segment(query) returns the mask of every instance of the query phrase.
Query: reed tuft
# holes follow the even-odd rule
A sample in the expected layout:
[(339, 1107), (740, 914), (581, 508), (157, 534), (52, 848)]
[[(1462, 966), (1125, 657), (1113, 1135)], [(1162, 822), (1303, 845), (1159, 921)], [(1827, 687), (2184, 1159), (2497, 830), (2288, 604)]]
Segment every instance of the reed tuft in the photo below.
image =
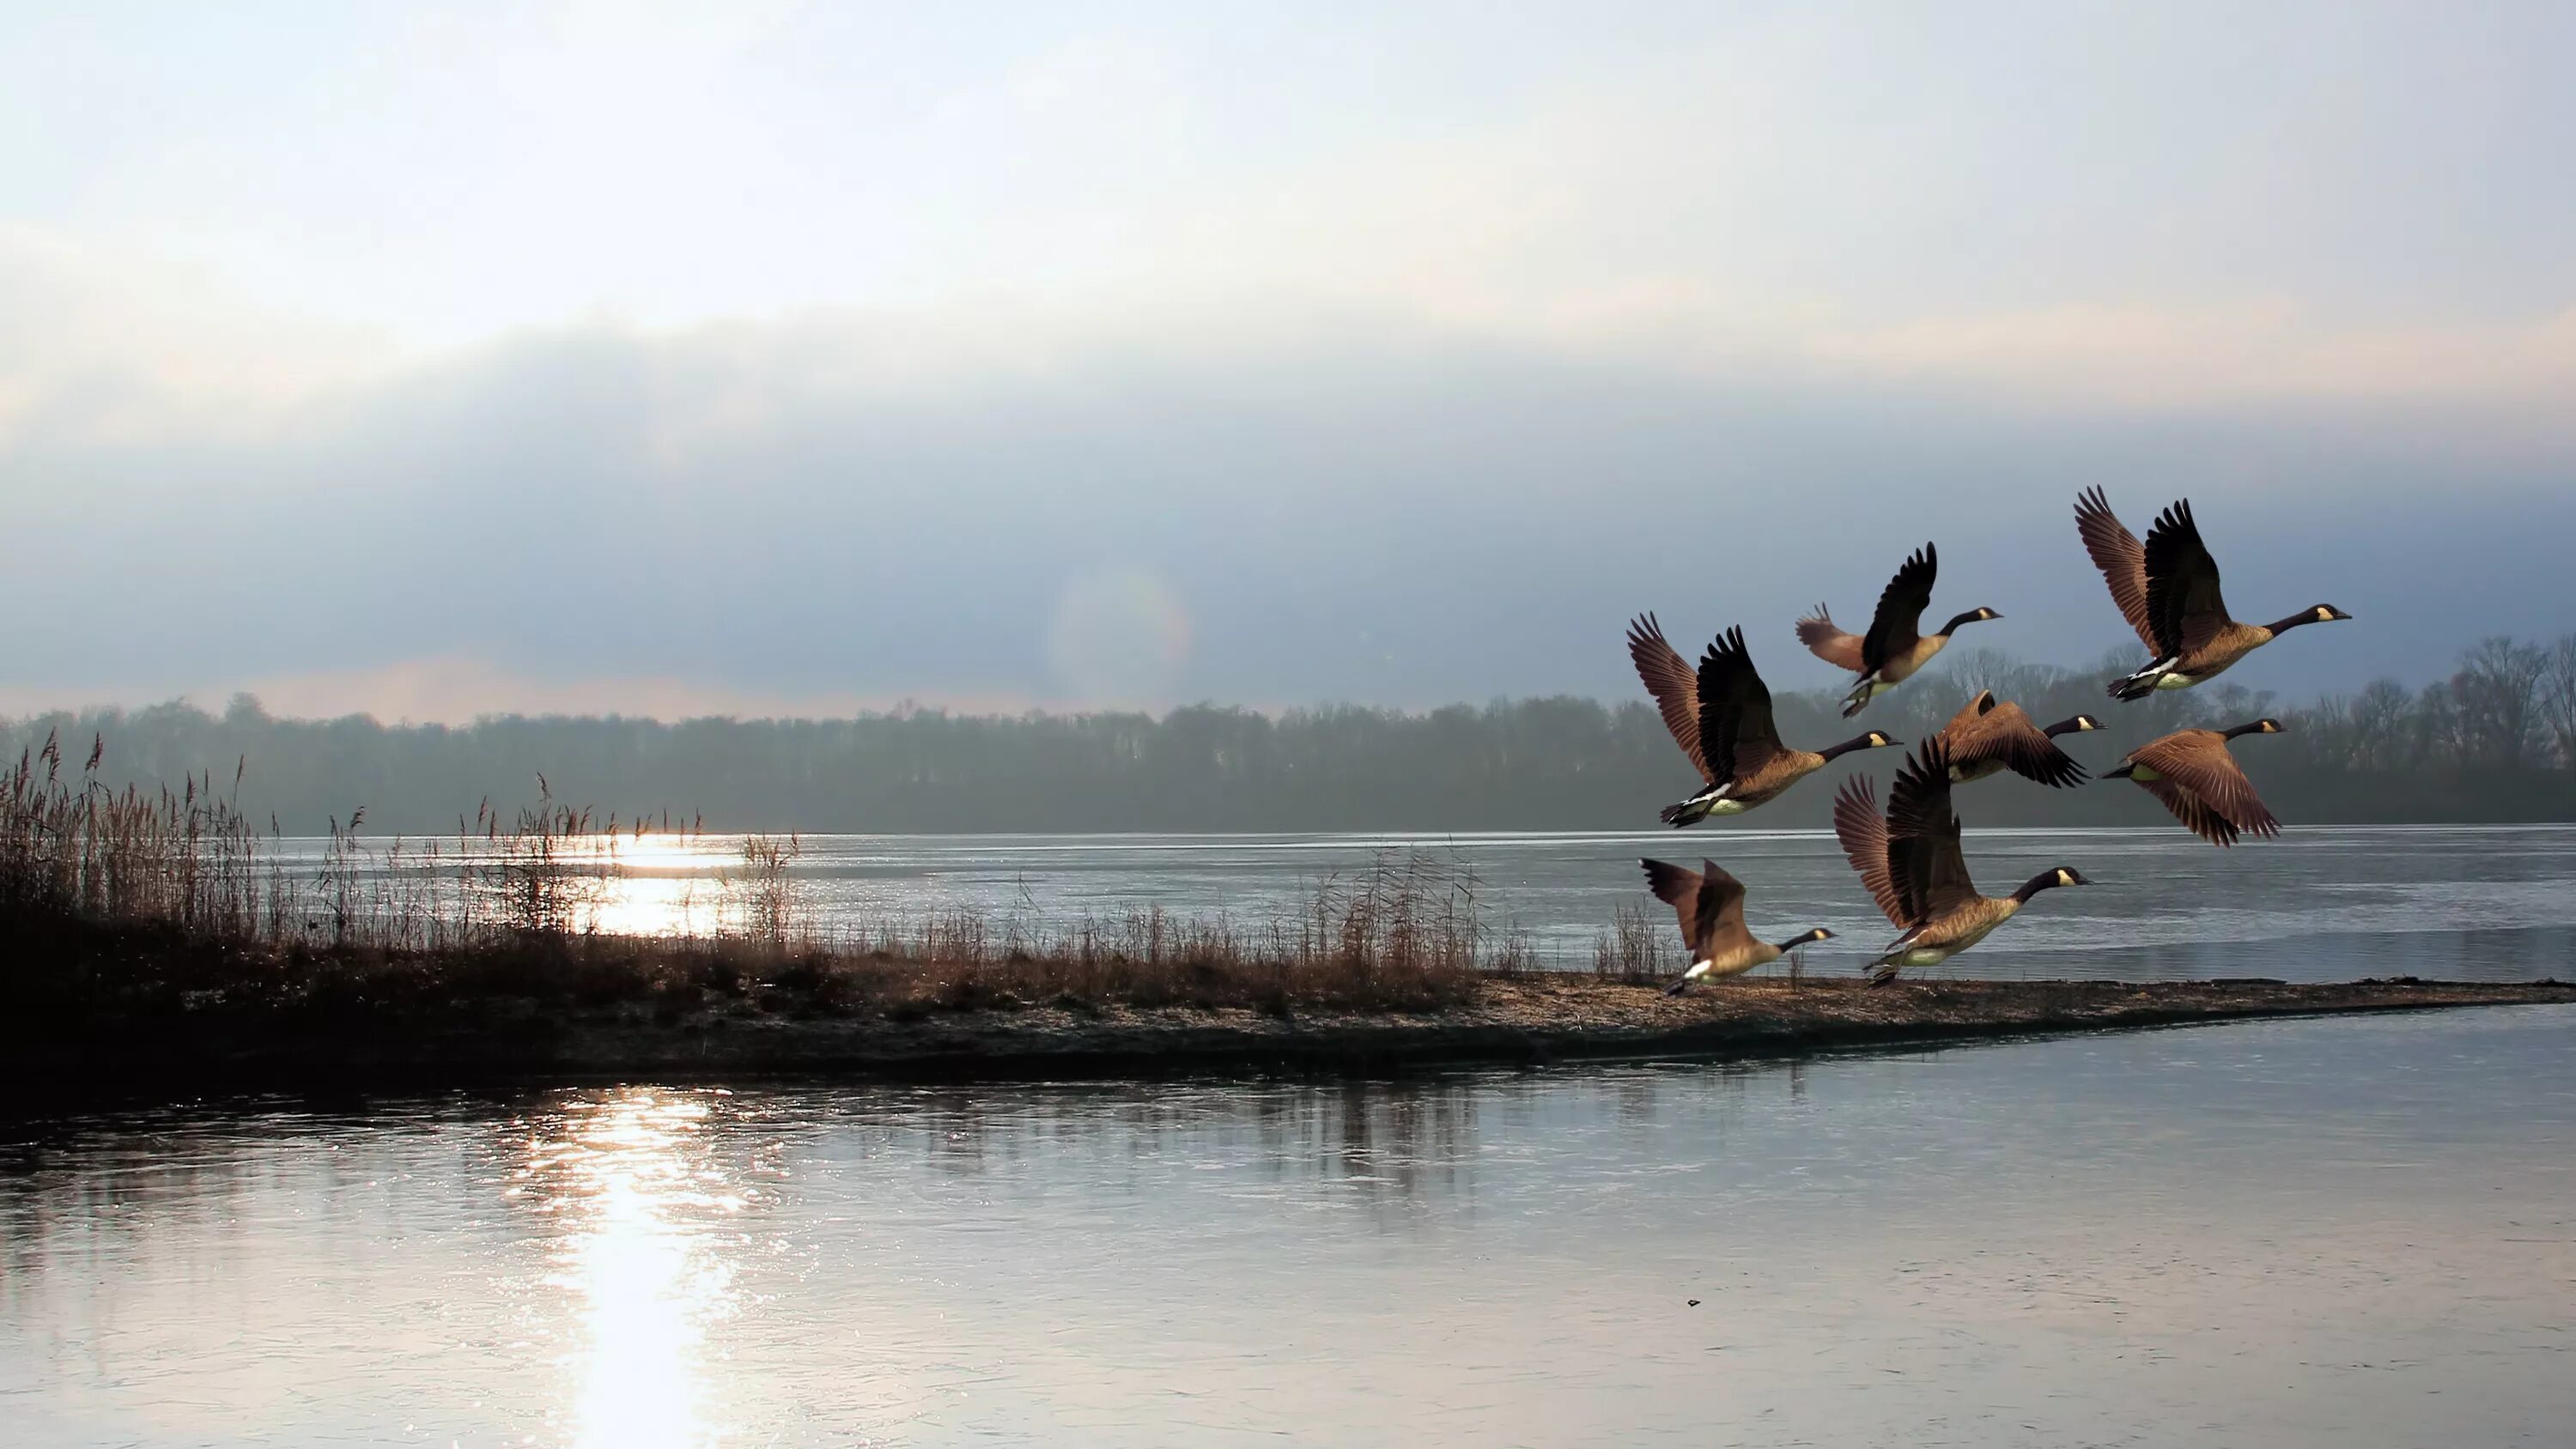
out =
[[(368, 839), (363, 806), (333, 820), (321, 855), (288, 869), (273, 819), (259, 831), (236, 806), (246, 759), (223, 790), (209, 771), (172, 791), (112, 790), (100, 781), (107, 743), (94, 738), (81, 771), (68, 773), (56, 737), (0, 775), (0, 930), (17, 950), (0, 949), (0, 967), (55, 1005), (95, 1016), (240, 1007), (416, 1011), (510, 998), (564, 1005), (644, 1004), (658, 1015), (739, 1005), (798, 1014), (886, 1014), (900, 1019), (968, 1009), (1155, 1007), (1428, 1010), (1468, 1001), (1483, 980), (1540, 969), (1528, 938), (1488, 926), (1475, 872), (1460, 859), (1383, 850), (1362, 873), (1317, 881), (1294, 909), (1260, 923), (1174, 914), (1154, 903), (1051, 922), (1022, 907), (995, 916), (954, 908), (819, 928), (798, 871), (799, 837), (748, 836), (720, 881), (711, 922), (678, 935), (635, 935), (608, 929), (630, 854), (665, 834), (694, 845), (700, 828), (638, 813), (624, 822), (559, 804), (540, 775), (537, 803), (508, 817), (487, 798), (451, 839)], [(1654, 938), (1622, 915), (1617, 960), (1650, 962)]]

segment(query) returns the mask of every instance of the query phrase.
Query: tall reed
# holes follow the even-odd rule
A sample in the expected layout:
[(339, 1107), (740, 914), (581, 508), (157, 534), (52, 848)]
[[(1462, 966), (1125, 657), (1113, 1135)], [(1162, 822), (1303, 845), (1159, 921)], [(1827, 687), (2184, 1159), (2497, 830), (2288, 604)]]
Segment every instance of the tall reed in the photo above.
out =
[[(829, 931), (816, 925), (801, 875), (802, 839), (749, 835), (718, 882), (715, 920), (702, 928), (686, 907), (680, 932), (646, 937), (608, 928), (628, 875), (626, 851), (666, 834), (684, 853), (704, 850), (698, 827), (606, 819), (557, 803), (542, 776), (536, 804), (507, 815), (485, 800), (450, 840), (370, 840), (363, 807), (332, 819), (321, 852), (293, 870), (274, 826), (258, 831), (236, 806), (245, 761), (222, 792), (212, 775), (191, 776), (179, 792), (114, 791), (99, 779), (107, 747), (97, 739), (76, 773), (52, 737), (0, 776), (0, 928), (22, 943), (79, 935), (115, 967), (125, 1003), (184, 978), (191, 998), (302, 992), (381, 1003), (520, 994), (691, 1007), (744, 996), (787, 1009), (911, 1011), (1052, 1004), (1428, 1007), (1465, 1000), (1479, 980), (1536, 966), (1526, 938), (1489, 926), (1474, 869), (1459, 858), (1386, 849), (1356, 876), (1320, 879), (1295, 909), (1260, 923), (1175, 914), (1151, 902), (1052, 922), (1018, 908), (998, 916), (959, 908), (847, 915)], [(47, 970), (46, 946), (12, 964), (22, 973)], [(136, 951), (99, 946), (109, 939), (158, 944)], [(155, 968), (185, 958), (189, 972)]]

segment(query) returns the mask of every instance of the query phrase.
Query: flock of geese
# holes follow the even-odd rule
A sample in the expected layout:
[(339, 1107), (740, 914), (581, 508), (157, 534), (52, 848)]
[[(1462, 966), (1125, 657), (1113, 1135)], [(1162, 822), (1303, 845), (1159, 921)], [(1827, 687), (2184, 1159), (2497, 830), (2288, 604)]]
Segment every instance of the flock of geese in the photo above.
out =
[[(1884, 812), (1867, 777), (1854, 776), (1837, 793), (1832, 814), (1838, 843), (1876, 905), (1901, 933), (1872, 963), (1872, 985), (1884, 985), (1905, 968), (1934, 966), (1978, 943), (2045, 889), (2090, 883), (2069, 865), (2042, 871), (2005, 897), (1980, 894), (1965, 865), (1953, 788), (2008, 770), (2051, 788), (2078, 785), (2088, 774), (2056, 741), (2102, 726), (2088, 713), (2039, 727), (2021, 707), (1981, 689), (1940, 731), (1917, 745), (1895, 777)], [(2117, 607), (2151, 655), (2148, 663), (2108, 685), (2114, 700), (2133, 701), (2203, 683), (2292, 628), (2352, 617), (2323, 603), (2264, 626), (2236, 621), (2222, 598), (2219, 568), (2203, 542), (2187, 499), (2158, 514), (2143, 543), (2118, 520), (2098, 487), (2078, 496), (2076, 530)], [(1844, 753), (1903, 744), (1877, 729), (1815, 750), (1792, 748), (1779, 738), (1769, 694), (1737, 626), (1718, 635), (1693, 670), (1648, 613), (1630, 623), (1628, 654), (1668, 728), (1704, 783), (1660, 817), (1675, 828), (1759, 808)], [(1985, 606), (1954, 615), (1935, 633), (1920, 631), (1937, 579), (1937, 551), (1928, 543), (1895, 571), (1864, 634), (1841, 631), (1822, 604), (1795, 624), (1796, 637), (1816, 656), (1856, 675), (1841, 709), (1847, 719), (1920, 672), (1962, 627), (2002, 617)], [(2265, 717), (2224, 730), (2189, 728), (2149, 741), (2104, 775), (2137, 784), (2194, 833), (2220, 847), (2280, 829), (2228, 747), (2237, 736), (2280, 732), (2280, 721)], [(1695, 872), (1666, 861), (1642, 860), (1649, 889), (1675, 911), (1692, 963), (1668, 990), (1678, 994), (1696, 980), (1739, 975), (1831, 933), (1818, 927), (1776, 944), (1754, 938), (1744, 922), (1745, 885), (1711, 861)]]

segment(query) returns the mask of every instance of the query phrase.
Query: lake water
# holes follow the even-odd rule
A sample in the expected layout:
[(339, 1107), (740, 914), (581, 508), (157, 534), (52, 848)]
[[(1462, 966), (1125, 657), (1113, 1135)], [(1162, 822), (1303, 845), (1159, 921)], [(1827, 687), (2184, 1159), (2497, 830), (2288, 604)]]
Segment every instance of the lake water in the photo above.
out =
[(0, 1127), (0, 1439), (13, 1446), (418, 1444), (427, 1446), (1525, 1444), (2356, 1446), (2566, 1444), (2576, 1395), (2576, 1007), (2257, 1023), (1777, 1064), (1473, 1074), (1394, 1084), (608, 1089), (326, 1105), (254, 1101)]
[[(2097, 884), (2053, 892), (1946, 971), (1965, 975), (2164, 979), (2248, 975), (2310, 980), (2405, 974), (2467, 980), (2524, 979), (2576, 971), (2576, 826), (2464, 828), (2303, 828), (2222, 851), (2176, 829), (1978, 830), (1969, 837), (1969, 865), (1981, 889), (2002, 895), (2046, 867), (2073, 864)], [(1322, 835), (808, 836), (791, 871), (811, 923), (831, 933), (958, 908), (1042, 927), (1156, 904), (1181, 915), (1222, 915), (1253, 928), (1291, 914), (1325, 881), (1345, 889), (1366, 876), (1379, 852), (1416, 853), (1475, 878), (1476, 905), (1490, 929), (1523, 933), (1543, 963), (1588, 968), (1595, 939), (1622, 903), (1647, 902), (1635, 859), (1650, 854), (1692, 865), (1711, 857), (1748, 883), (1748, 924), (1771, 940), (1821, 924), (1842, 938), (1807, 951), (1806, 970), (1853, 971), (1892, 937), (1828, 834), (1711, 827), (1679, 832), (1372, 836)], [(739, 837), (650, 837), (618, 847), (621, 872), (594, 917), (606, 929), (648, 933), (719, 928), (728, 908), (720, 874), (739, 867)], [(290, 857), (312, 858), (315, 842), (289, 842)]]

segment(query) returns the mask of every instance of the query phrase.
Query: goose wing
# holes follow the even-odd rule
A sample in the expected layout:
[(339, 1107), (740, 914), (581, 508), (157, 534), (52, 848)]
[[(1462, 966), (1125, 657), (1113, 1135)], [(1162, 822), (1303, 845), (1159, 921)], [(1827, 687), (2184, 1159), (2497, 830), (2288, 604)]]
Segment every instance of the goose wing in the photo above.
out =
[(1642, 682), (1656, 703), (1664, 724), (1704, 779), (1713, 780), (1701, 745), (1700, 704), (1696, 678), (1687, 661), (1671, 646), (1652, 612), (1631, 621), (1627, 636), (1629, 654)]
[(1704, 859), (1701, 875), (1702, 883), (1697, 904), (1697, 935), (1692, 946), (1701, 959), (1710, 959), (1752, 944), (1744, 919), (1745, 886), (1727, 871)]
[(1863, 671), (1875, 671), (1890, 657), (1911, 649), (1919, 640), (1920, 616), (1929, 605), (1937, 573), (1937, 552), (1929, 542), (1901, 566), (1883, 591), (1869, 629), (1862, 642)]
[[(2214, 731), (2190, 730), (2168, 735), (2139, 748), (2130, 759), (2151, 769), (2164, 779), (2148, 782), (2152, 794), (2154, 785), (2170, 782), (2189, 794), (2237, 830), (2260, 837), (2277, 836), (2280, 827), (2228, 749), (2225, 737)], [(2205, 837), (2210, 834), (2177, 809), (2176, 817)]]
[(1720, 781), (1756, 775), (1781, 752), (1770, 692), (1750, 660), (1740, 625), (1717, 637), (1702, 658), (1697, 671), (1697, 691), (1700, 701), (1699, 734), (1711, 781)]
[(1836, 796), (1833, 817), (1836, 840), (1880, 910), (1900, 929), (1911, 925), (1890, 875), (1888, 831), (1867, 777), (1855, 775), (1846, 780)]
[(1826, 606), (1819, 603), (1812, 614), (1802, 617), (1796, 622), (1795, 630), (1800, 642), (1819, 658), (1839, 668), (1856, 673), (1864, 672), (1862, 637), (1842, 631), (1832, 620)]
[(2148, 649), (2162, 653), (2149, 612), (2145, 546), (2125, 527), (2109, 509), (2106, 496), (2098, 486), (2080, 495), (2075, 509), (2078, 531), (2089, 557), (2104, 578), (2116, 606)]
[(1937, 732), (1952, 743), (1955, 761), (1960, 743), (1971, 736), (1979, 727), (1984, 716), (1995, 708), (1996, 703), (1990, 689), (1982, 689)]
[(1640, 864), (1645, 874), (1650, 891), (1660, 900), (1673, 907), (1686, 946), (1695, 950), (1698, 938), (1704, 877), (1684, 867), (1659, 860), (1641, 859)]
[(1911, 926), (1941, 916), (1979, 898), (1964, 863), (1960, 823), (1951, 805), (1950, 756), (1947, 744), (1937, 737), (1921, 746), (1898, 774), (1892, 789), (1887, 821), (1890, 880), (1909, 918), (1900, 924)]
[(2188, 655), (2203, 646), (2232, 623), (2222, 595), (2219, 568), (2201, 540), (2188, 500), (2179, 500), (2160, 514), (2144, 545), (2147, 586), (2147, 611), (2154, 634), (2153, 643), (2161, 657)]
[(2239, 834), (2237, 828), (2204, 801), (2168, 779), (2140, 782), (2142, 788), (2190, 831), (2213, 844), (2223, 847), (2233, 846)]
[(1971, 719), (1965, 711), (1941, 732), (1954, 766), (1996, 761), (2023, 777), (2051, 787), (2067, 787), (2085, 780), (2087, 772), (2048, 737), (2016, 702), (1993, 703), (1990, 693), (1979, 696), (1989, 707)]

